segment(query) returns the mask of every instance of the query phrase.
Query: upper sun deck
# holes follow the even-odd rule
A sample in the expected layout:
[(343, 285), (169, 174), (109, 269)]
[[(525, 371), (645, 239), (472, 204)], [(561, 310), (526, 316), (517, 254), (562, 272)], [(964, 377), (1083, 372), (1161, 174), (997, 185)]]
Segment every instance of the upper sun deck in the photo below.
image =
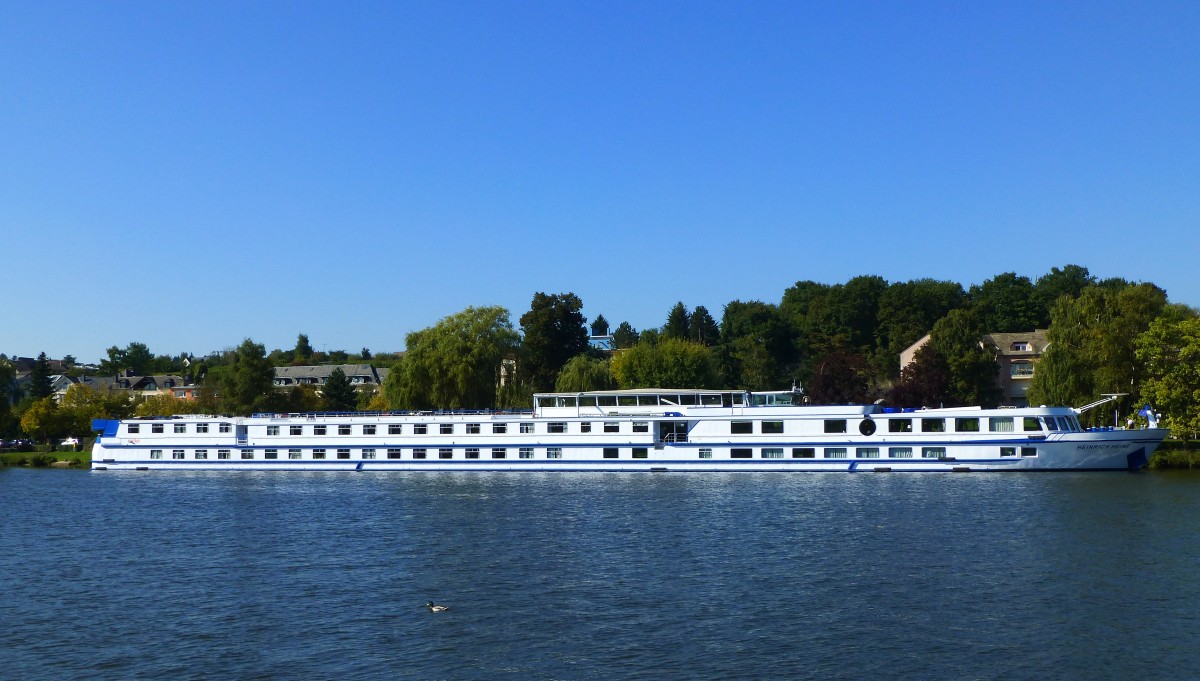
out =
[(648, 415), (678, 415), (696, 410), (729, 410), (782, 408), (792, 410), (800, 408), (811, 414), (827, 412), (870, 414), (879, 410), (874, 405), (840, 406), (810, 406), (802, 404), (800, 394), (790, 391), (755, 392), (690, 389), (644, 389), (593, 391), (574, 393), (539, 393), (534, 396), (535, 415), (542, 417)]

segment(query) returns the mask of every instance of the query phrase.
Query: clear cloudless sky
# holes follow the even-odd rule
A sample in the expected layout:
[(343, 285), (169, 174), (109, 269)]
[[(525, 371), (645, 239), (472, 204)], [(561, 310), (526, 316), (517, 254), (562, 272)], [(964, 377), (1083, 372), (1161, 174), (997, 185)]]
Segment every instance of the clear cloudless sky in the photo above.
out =
[(287, 349), (305, 332), (316, 349), (401, 351), (405, 335), (469, 306), (504, 305), (516, 324), (536, 291), (577, 293), (587, 315), (644, 328), (662, 325), (675, 301), (706, 306), (716, 319), (730, 300), (780, 301), (785, 288), (804, 278), (835, 285), (862, 274), (898, 281), (930, 277), (971, 286), (1010, 270), (1035, 280), (1058, 265), (1082, 264), (1096, 276), (1155, 282), (1177, 303), (1200, 304), (1200, 2), (644, 2), (112, 2), (0, 0), (0, 353), (99, 360), (107, 347), (142, 341), (156, 354), (209, 353), (252, 340)]

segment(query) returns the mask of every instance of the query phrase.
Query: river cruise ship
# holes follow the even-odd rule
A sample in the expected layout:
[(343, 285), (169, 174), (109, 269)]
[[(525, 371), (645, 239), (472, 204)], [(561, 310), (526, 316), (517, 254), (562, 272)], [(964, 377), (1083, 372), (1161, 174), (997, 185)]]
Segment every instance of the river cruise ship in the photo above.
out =
[(99, 434), (92, 452), (93, 470), (203, 469), (421, 471), (950, 471), (1137, 470), (1166, 436), (1166, 429), (1081, 429), (1076, 410), (1068, 407), (889, 409), (876, 405), (808, 406), (797, 393), (640, 389), (575, 393), (536, 394), (532, 411), (453, 411), (257, 414), (251, 417), (195, 416), (95, 421)]

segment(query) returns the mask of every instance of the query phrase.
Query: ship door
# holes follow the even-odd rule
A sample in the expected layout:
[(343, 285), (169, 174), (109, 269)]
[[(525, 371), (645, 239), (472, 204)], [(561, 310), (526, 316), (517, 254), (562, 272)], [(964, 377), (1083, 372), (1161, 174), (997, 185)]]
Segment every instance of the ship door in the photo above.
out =
[(687, 435), (688, 425), (686, 421), (659, 421), (658, 442), (660, 444), (665, 443), (670, 444), (683, 442), (687, 442)]

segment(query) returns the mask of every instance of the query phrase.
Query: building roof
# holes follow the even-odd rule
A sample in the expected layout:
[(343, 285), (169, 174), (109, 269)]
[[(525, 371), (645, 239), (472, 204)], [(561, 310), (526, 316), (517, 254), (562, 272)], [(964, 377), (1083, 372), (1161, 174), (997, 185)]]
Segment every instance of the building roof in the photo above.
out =
[(376, 369), (369, 364), (342, 364), (336, 365), (295, 366), (276, 367), (274, 373), (276, 385), (285, 385), (310, 384), (323, 385), (333, 371), (340, 368), (353, 384), (381, 384), (387, 374), (387, 369)]
[(1022, 332), (985, 334), (984, 339), (996, 348), (1001, 356), (1018, 357), (1036, 357), (1041, 355), (1049, 344), (1046, 329), (1036, 329), (1031, 331)]

